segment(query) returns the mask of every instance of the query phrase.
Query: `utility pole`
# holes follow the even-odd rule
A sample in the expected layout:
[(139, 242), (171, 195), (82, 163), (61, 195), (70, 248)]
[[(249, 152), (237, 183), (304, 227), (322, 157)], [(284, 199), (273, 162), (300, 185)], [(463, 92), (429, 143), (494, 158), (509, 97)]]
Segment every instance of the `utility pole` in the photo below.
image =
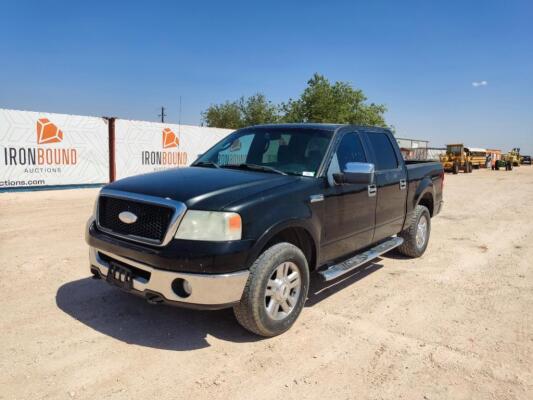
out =
[(166, 115), (165, 112), (165, 108), (163, 105), (161, 108), (161, 114), (157, 115), (161, 118), (161, 122), (163, 123), (165, 122), (164, 119)]

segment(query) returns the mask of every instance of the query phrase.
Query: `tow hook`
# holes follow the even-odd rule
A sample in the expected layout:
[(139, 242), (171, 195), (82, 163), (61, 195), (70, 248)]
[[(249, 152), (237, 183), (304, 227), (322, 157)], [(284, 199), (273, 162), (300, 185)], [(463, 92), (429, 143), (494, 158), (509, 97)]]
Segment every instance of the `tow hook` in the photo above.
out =
[(154, 293), (147, 293), (145, 297), (147, 302), (150, 304), (160, 304), (164, 302), (162, 296)]
[(92, 278), (93, 279), (97, 280), (101, 279), (101, 275), (99, 270), (95, 268), (91, 268)]

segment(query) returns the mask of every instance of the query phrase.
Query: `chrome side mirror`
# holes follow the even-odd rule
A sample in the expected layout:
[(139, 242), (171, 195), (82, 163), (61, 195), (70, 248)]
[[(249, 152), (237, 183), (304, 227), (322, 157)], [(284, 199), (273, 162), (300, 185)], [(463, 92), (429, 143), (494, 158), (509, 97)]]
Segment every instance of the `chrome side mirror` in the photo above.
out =
[(342, 173), (338, 173), (333, 175), (334, 179), (337, 184), (361, 184), (370, 185), (374, 183), (374, 178), (375, 166), (371, 163), (351, 162), (346, 164), (345, 168)]

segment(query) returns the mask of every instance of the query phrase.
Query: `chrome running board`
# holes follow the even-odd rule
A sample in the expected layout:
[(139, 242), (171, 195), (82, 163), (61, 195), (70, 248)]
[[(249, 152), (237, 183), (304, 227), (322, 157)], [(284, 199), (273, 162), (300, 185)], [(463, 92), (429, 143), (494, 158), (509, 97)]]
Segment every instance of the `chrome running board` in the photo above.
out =
[(391, 237), (391, 238), (370, 249), (351, 258), (331, 266), (323, 271), (319, 271), (320, 276), (326, 281), (331, 281), (374, 259), (387, 252), (401, 245), (404, 241), (404, 239), (400, 237)]

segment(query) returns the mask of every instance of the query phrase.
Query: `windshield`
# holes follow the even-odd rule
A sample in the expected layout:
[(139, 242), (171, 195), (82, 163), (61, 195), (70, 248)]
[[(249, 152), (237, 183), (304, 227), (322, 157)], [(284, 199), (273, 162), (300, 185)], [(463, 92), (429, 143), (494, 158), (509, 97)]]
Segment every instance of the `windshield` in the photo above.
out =
[(461, 145), (448, 145), (447, 147), (447, 151), (449, 154), (460, 155), (461, 155), (463, 150), (463, 146)]
[(279, 172), (287, 174), (310, 176), (315, 176), (319, 166), (325, 154), (333, 133), (329, 131), (301, 128), (252, 128), (239, 131), (231, 134), (201, 156), (193, 165), (213, 166), (222, 168), (249, 167), (266, 172)]

